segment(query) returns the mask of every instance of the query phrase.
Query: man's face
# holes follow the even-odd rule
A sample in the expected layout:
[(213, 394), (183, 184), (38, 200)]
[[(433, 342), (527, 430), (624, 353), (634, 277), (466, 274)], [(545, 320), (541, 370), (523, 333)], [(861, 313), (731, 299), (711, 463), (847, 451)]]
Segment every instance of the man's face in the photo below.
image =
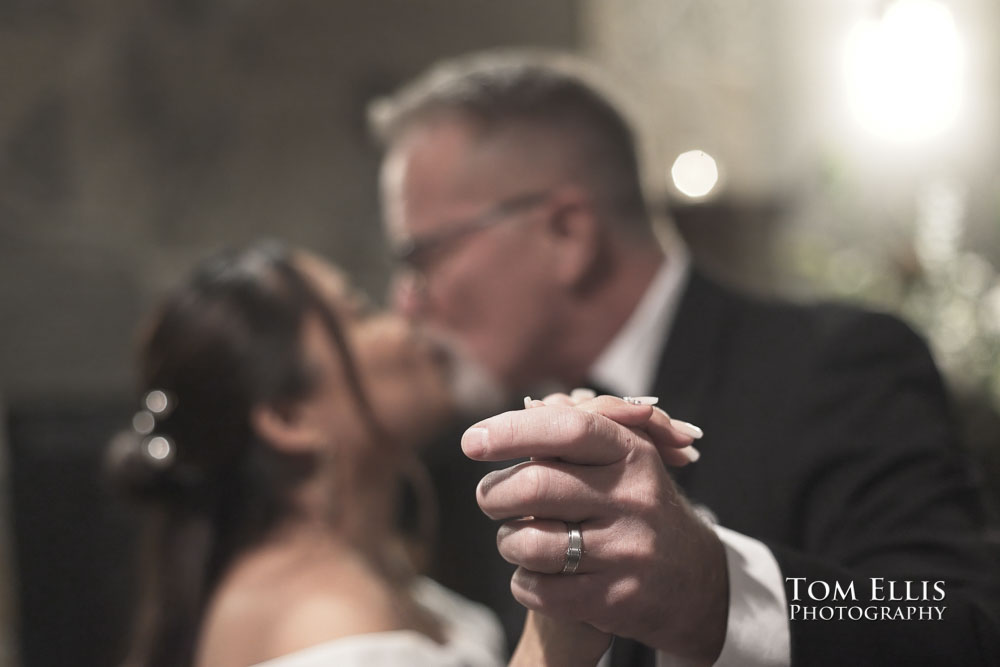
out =
[(545, 222), (551, 214), (546, 193), (559, 183), (540, 168), (521, 158), (512, 147), (480, 142), (465, 124), (452, 118), (413, 128), (391, 147), (383, 165), (381, 177), (382, 201), (389, 241), (410, 263), (396, 271), (393, 300), (398, 310), (425, 325), (431, 334), (473, 359), (509, 391), (523, 389), (547, 378), (544, 360), (557, 313), (557, 291), (547, 257)]

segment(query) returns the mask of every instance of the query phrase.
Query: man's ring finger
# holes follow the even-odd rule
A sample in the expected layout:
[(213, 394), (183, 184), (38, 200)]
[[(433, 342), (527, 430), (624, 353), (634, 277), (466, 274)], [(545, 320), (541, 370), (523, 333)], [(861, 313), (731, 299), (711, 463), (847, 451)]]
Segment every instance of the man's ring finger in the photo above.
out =
[(565, 562), (562, 570), (562, 574), (575, 574), (582, 559), (583, 551), (583, 543), (580, 523), (570, 522), (566, 522), (568, 537), (568, 545), (565, 554)]

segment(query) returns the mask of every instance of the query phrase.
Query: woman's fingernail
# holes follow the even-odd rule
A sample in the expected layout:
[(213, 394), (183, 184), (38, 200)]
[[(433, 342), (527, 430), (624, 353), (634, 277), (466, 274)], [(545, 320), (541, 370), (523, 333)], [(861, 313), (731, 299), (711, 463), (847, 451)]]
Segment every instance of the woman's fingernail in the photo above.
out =
[(594, 390), (587, 388), (576, 388), (571, 391), (570, 398), (575, 401), (579, 402), (592, 399), (596, 397), (596, 394)]
[(671, 426), (680, 433), (695, 439), (699, 439), (703, 437), (704, 433), (702, 429), (691, 423), (675, 419), (671, 419)]
[(532, 400), (530, 396), (525, 396), (523, 400), (524, 408), (526, 409), (530, 407)]
[(461, 441), (461, 445), (464, 453), (469, 457), (474, 458), (485, 454), (488, 447), (488, 429), (480, 427), (471, 427), (464, 433)]
[(661, 414), (669, 420), (670, 420), (670, 417), (668, 413), (661, 408), (659, 407), (654, 407), (654, 411), (658, 412)]
[(634, 405), (640, 405), (653, 406), (657, 404), (660, 398), (653, 396), (640, 396), (634, 397), (630, 396), (626, 396), (621, 400)]
[(696, 462), (700, 457), (700, 452), (694, 446), (688, 446), (678, 450), (682, 454), (692, 463)]

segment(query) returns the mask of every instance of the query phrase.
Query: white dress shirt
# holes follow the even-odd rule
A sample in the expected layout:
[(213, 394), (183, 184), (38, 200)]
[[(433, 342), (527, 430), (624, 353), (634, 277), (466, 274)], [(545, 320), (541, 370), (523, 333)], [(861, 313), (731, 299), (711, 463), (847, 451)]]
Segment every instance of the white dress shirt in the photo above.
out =
[[(782, 667), (790, 664), (790, 635), (782, 573), (772, 553), (764, 543), (714, 524), (713, 528), (725, 547), (729, 580), (729, 608), (726, 638), (716, 667)], [(678, 243), (667, 246), (667, 257), (628, 320), (592, 366), (589, 376), (601, 386), (622, 396), (647, 396), (652, 390), (658, 361), (671, 327), (690, 268), (690, 259), (686, 248)], [(657, 667), (681, 667), (685, 661), (657, 650)], [(711, 516), (710, 507), (706, 510), (702, 515)], [(661, 406), (669, 412), (670, 405)]]

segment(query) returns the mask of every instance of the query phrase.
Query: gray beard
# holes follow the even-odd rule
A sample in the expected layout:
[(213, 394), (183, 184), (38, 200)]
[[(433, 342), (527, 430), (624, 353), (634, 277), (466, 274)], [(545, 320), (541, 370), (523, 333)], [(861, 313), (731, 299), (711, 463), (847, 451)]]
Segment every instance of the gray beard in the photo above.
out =
[[(509, 409), (517, 397), (457, 340), (438, 333), (425, 332), (435, 341), (439, 351), (448, 359), (448, 383), (459, 417), (468, 420), (477, 421)], [(534, 383), (529, 396), (539, 399), (553, 392), (568, 391), (564, 383), (553, 380)]]
[(477, 420), (504, 410), (507, 406), (507, 393), (502, 385), (483, 365), (456, 346), (448, 346), (451, 360), (449, 383), (459, 414), (464, 418)]

